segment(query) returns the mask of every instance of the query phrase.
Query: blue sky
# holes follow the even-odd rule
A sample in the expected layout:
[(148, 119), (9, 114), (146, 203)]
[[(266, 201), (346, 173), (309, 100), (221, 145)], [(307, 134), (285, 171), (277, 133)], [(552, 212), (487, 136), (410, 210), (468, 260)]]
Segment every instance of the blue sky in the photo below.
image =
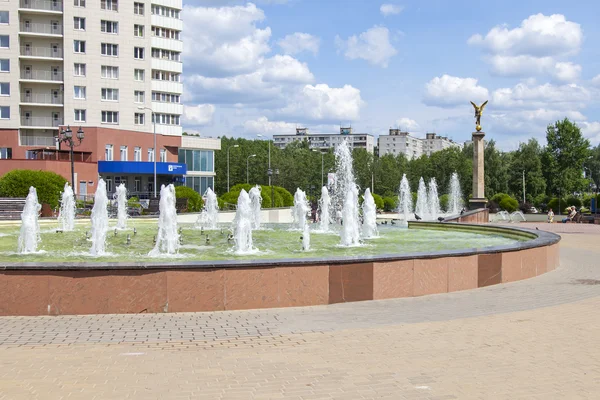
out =
[(335, 132), (341, 124), (354, 126), (355, 131), (380, 135), (397, 126), (420, 136), (432, 131), (462, 141), (469, 139), (474, 127), (473, 111), (469, 101), (490, 100), (481, 122), (485, 132), (505, 149), (512, 149), (532, 136), (543, 141), (546, 124), (566, 116), (578, 122), (587, 137), (595, 144), (600, 141), (600, 51), (598, 47), (600, 29), (596, 21), (600, 8), (595, 2), (533, 1), (478, 2), (433, 0), (426, 2), (411, 1), (263, 0), (252, 3), (233, 0), (184, 0), (184, 129), (210, 136), (242, 136), (251, 138), (259, 134), (293, 133), (296, 126), (308, 126), (312, 132)]

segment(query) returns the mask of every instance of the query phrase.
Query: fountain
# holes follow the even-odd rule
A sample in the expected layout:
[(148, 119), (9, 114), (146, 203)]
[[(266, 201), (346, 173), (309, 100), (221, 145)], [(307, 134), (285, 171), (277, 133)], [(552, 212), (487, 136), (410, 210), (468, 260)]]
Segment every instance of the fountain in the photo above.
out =
[(61, 196), (61, 206), (59, 212), (58, 220), (59, 226), (62, 231), (73, 231), (75, 226), (75, 213), (76, 207), (73, 190), (67, 181), (65, 184), (63, 192)]
[(341, 246), (356, 246), (360, 244), (360, 227), (358, 207), (358, 189), (355, 184), (349, 188), (349, 189), (346, 195), (342, 211), (342, 226), (340, 232)]
[(116, 199), (117, 205), (117, 223), (116, 227), (121, 230), (126, 229), (127, 223), (127, 216), (128, 218), (127, 209), (127, 190), (125, 184), (121, 183), (116, 189), (116, 192), (113, 199)]
[(408, 222), (409, 216), (412, 212), (413, 205), (412, 202), (412, 195), (409, 183), (405, 173), (404, 173), (401, 181), (398, 199), (399, 201), (399, 213), (403, 215), (403, 225), (408, 227)]
[(497, 212), (495, 216), (494, 217), (492, 222), (503, 222), (510, 221), (510, 214), (506, 211), (502, 210), (502, 211)]
[(18, 253), (36, 253), (38, 245), (41, 240), (38, 218), (41, 207), (38, 201), (37, 192), (36, 188), (30, 187), (28, 195), (26, 199), (25, 205), (21, 215), (21, 222), (20, 234), (18, 240)]
[(107, 211), (108, 201), (106, 189), (106, 185), (103, 179), (99, 179), (98, 184), (94, 198), (94, 204), (91, 215), (91, 238), (92, 246), (89, 253), (94, 256), (100, 256), (105, 254), (106, 236), (108, 229), (108, 209)]
[(513, 222), (526, 222), (526, 218), (523, 213), (522, 211), (516, 211), (510, 214), (510, 221)]
[(427, 198), (429, 214), (429, 218), (433, 220), (437, 219), (440, 213), (440, 206), (436, 178), (431, 178), (428, 189), (428, 196)]
[(362, 207), (363, 214), (362, 235), (365, 238), (373, 238), (378, 236), (378, 233), (376, 219), (377, 218), (376, 211), (376, 205), (373, 197), (371, 193), (369, 188), (365, 189), (364, 197)]
[(331, 221), (330, 214), (331, 198), (330, 198), (328, 190), (326, 186), (322, 186), (321, 197), (319, 201), (320, 216), (319, 225), (319, 231), (324, 232), (328, 232), (330, 229), (330, 225)]
[(310, 249), (310, 231), (309, 226), (307, 223), (304, 227), (302, 237), (302, 247), (303, 251), (309, 251)]
[(332, 216), (335, 216), (334, 220), (338, 223), (340, 223), (342, 214), (343, 206), (346, 200), (347, 194), (352, 186), (356, 186), (353, 169), (352, 152), (351, 147), (345, 138), (335, 149), (335, 178), (333, 188), (333, 194), (330, 193), (332, 200), (332, 204), (333, 208), (332, 212)]
[(213, 190), (209, 187), (206, 192), (205, 196), (206, 198), (203, 210), (197, 220), (195, 226), (197, 228), (217, 229), (218, 221), (218, 210), (219, 210), (217, 197)]
[(262, 202), (261, 191), (261, 186), (257, 185), (250, 189), (249, 196), (251, 201), (252, 217), (252, 228), (255, 230), (260, 229), (261, 221), (261, 206)]
[(415, 213), (423, 220), (429, 220), (429, 215), (428, 198), (427, 189), (424, 181), (422, 176), (419, 181), (419, 184), (417, 198), (417, 203), (415, 209)]
[(451, 175), (450, 187), (450, 191), (449, 202), (447, 208), (447, 213), (452, 215), (456, 215), (460, 213), (464, 206), (459, 178), (457, 173), (455, 172)]
[(234, 249), (236, 254), (247, 254), (255, 251), (253, 244), (253, 228), (254, 216), (250, 197), (246, 191), (242, 189), (238, 198), (237, 208), (233, 224), (234, 239), (235, 243)]
[(167, 186), (161, 185), (159, 208), (158, 232), (154, 248), (150, 251), (149, 256), (154, 257), (164, 254), (176, 254), (180, 247), (180, 235), (178, 232), (176, 206), (175, 208), (176, 199), (174, 186), (171, 184)]
[(303, 231), (307, 223), (306, 218), (310, 208), (305, 192), (298, 188), (294, 195), (294, 207), (292, 211), (294, 223), (294, 226), (301, 231)]

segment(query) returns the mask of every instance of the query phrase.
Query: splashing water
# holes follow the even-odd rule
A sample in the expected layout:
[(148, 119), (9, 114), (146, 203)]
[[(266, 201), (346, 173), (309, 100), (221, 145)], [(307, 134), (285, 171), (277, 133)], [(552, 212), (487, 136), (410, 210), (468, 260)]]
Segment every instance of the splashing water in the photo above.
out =
[(364, 194), (364, 198), (362, 206), (363, 216), (362, 233), (364, 238), (373, 238), (378, 236), (378, 233), (376, 221), (377, 216), (376, 213), (376, 205), (373, 197), (371, 193), (369, 188), (367, 188)]
[(428, 190), (428, 198), (427, 198), (429, 214), (429, 218), (433, 220), (437, 219), (440, 213), (440, 206), (436, 179), (432, 178), (429, 183)]
[(360, 227), (358, 207), (358, 189), (356, 185), (352, 185), (347, 192), (342, 211), (342, 226), (340, 232), (341, 246), (356, 246), (360, 244)]
[(108, 201), (105, 182), (103, 179), (99, 179), (98, 184), (94, 198), (94, 204), (91, 215), (91, 238), (92, 246), (89, 253), (94, 256), (105, 255), (106, 240), (106, 236), (108, 229), (108, 209), (107, 211)]
[(424, 181), (422, 176), (419, 181), (419, 184), (417, 196), (417, 203), (415, 209), (415, 213), (424, 220), (429, 219), (428, 210), (428, 200), (427, 189)]
[(237, 209), (233, 223), (233, 227), (235, 244), (235, 250), (236, 254), (248, 254), (257, 250), (253, 247), (252, 227), (253, 223), (253, 210), (252, 210), (250, 197), (246, 191), (242, 189), (238, 198)]
[(308, 211), (310, 210), (309, 204), (307, 200), (305, 192), (298, 188), (294, 195), (294, 207), (292, 211), (293, 214), (294, 226), (301, 231), (303, 231), (307, 223), (306, 219)]
[(412, 195), (409, 183), (405, 173), (403, 176), (400, 184), (399, 197), (399, 213), (403, 215), (404, 219), (402, 224), (407, 225), (408, 220), (413, 208), (412, 199)]
[(459, 214), (462, 209), (464, 205), (463, 201), (461, 188), (458, 173), (454, 172), (451, 177), (450, 186), (450, 195), (448, 207), (447, 212), (453, 215)]
[(329, 195), (329, 192), (326, 186), (322, 187), (321, 197), (319, 201), (320, 216), (319, 227), (320, 232), (328, 232), (330, 229), (330, 222), (331, 224), (330, 213), (331, 199)]
[(61, 206), (59, 212), (58, 221), (60, 229), (64, 231), (73, 231), (75, 226), (75, 215), (76, 207), (73, 190), (69, 183), (65, 183), (64, 189), (61, 198)]
[(353, 163), (351, 147), (345, 138), (335, 149), (335, 178), (333, 190), (333, 194), (330, 194), (332, 198), (333, 214), (339, 224), (340, 219), (347, 194), (351, 187), (356, 187), (356, 183), (353, 170)]
[(207, 190), (205, 195), (206, 199), (205, 203), (204, 208), (197, 220), (195, 226), (197, 228), (205, 227), (208, 229), (217, 229), (218, 221), (218, 209), (219, 211), (217, 196), (210, 187)]
[(40, 233), (40, 228), (38, 219), (41, 206), (38, 201), (37, 192), (36, 188), (30, 187), (28, 195), (26, 199), (25, 205), (21, 215), (21, 223), (20, 234), (18, 240), (18, 253), (33, 253), (37, 252), (37, 248), (41, 240)]
[(252, 228), (256, 230), (256, 229), (260, 229), (261, 221), (261, 205), (262, 201), (261, 192), (262, 188), (258, 185), (250, 189), (249, 196), (251, 201), (252, 217)]
[(127, 213), (127, 190), (125, 184), (121, 183), (116, 189), (116, 192), (114, 196), (117, 202), (117, 209), (118, 207), (117, 216), (117, 229), (126, 229), (128, 216)]
[(302, 237), (302, 247), (303, 251), (309, 251), (310, 249), (310, 231), (309, 226), (307, 223), (304, 227)]
[(523, 213), (522, 211), (516, 211), (510, 214), (510, 218), (511, 222), (526, 222), (526, 218)]
[(159, 209), (158, 232), (155, 247), (149, 252), (149, 256), (155, 257), (164, 254), (176, 254), (180, 246), (180, 238), (177, 227), (176, 200), (174, 185), (170, 184), (167, 186), (161, 185)]

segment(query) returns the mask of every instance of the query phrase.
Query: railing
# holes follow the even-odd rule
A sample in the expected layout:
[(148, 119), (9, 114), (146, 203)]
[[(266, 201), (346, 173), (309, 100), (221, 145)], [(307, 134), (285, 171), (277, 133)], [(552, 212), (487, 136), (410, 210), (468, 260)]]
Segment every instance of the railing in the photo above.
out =
[(63, 97), (64, 96), (60, 95), (33, 93), (21, 93), (21, 102), (26, 103), (50, 104), (63, 104)]
[(63, 35), (63, 29), (62, 25), (56, 24), (31, 23), (26, 23), (20, 22), (20, 32), (37, 33), (44, 34)]
[(24, 126), (48, 127), (57, 127), (64, 124), (63, 118), (39, 117), (31, 117), (21, 116), (21, 125)]
[(23, 56), (41, 57), (56, 58), (62, 58), (63, 54), (63, 48), (41, 47), (35, 47), (21, 46), (20, 50), (20, 54)]
[(21, 70), (21, 79), (36, 80), (59, 81), (63, 81), (63, 72), (56, 72), (41, 70), (33, 70), (29, 71)]
[(63, 5), (62, 1), (54, 0), (20, 0), (20, 8), (31, 9), (43, 10), (50, 11), (63, 11)]
[(54, 137), (42, 136), (26, 136), (22, 135), (20, 139), (21, 143), (21, 146), (56, 146), (56, 141)]

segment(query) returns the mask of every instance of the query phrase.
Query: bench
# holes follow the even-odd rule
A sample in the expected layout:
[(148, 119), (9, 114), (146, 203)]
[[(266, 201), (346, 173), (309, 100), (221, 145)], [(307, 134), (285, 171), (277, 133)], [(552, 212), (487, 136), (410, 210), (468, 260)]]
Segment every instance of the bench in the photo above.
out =
[(0, 219), (19, 219), (23, 210), (25, 206), (26, 200), (25, 198), (0, 198)]

